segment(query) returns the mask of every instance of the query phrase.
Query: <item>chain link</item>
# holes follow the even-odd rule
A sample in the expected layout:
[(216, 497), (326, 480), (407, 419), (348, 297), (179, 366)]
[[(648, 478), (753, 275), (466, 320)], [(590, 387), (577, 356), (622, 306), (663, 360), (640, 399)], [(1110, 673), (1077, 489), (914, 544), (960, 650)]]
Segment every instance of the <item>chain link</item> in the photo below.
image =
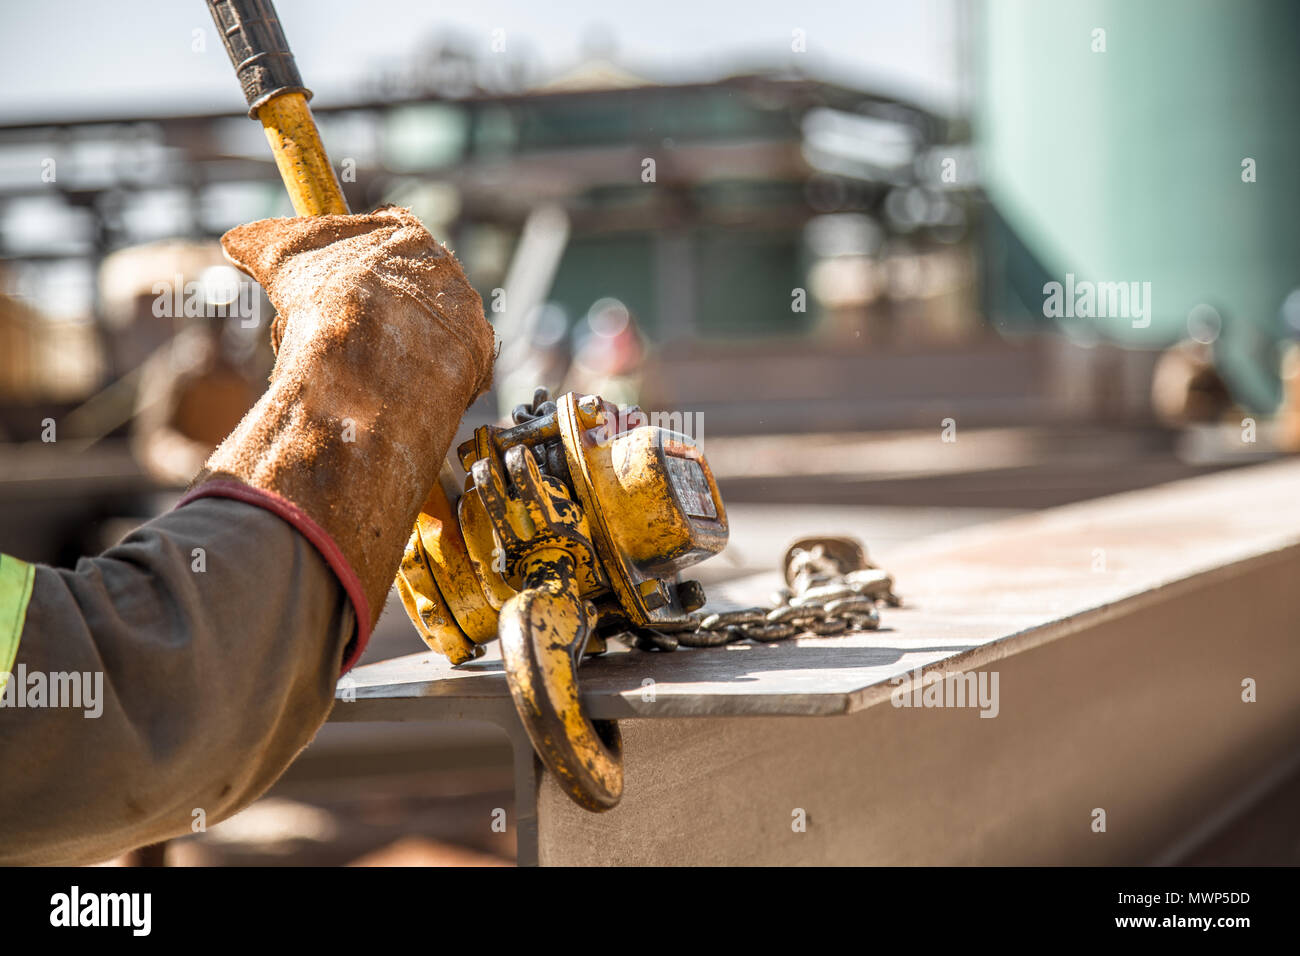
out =
[(642, 628), (633, 637), (633, 646), (645, 650), (672, 650), (678, 647), (717, 647), (741, 641), (769, 643), (801, 636), (836, 636), (880, 627), (879, 604), (897, 607), (902, 603), (893, 590), (893, 578), (888, 572), (872, 566), (846, 569), (842, 559), (825, 546), (815, 544), (808, 548), (794, 550), (787, 561), (787, 578), (792, 585), (775, 592), (771, 606), (691, 615), (693, 626), (670, 632)]
[(514, 424), (520, 424), (540, 418), (553, 413), (557, 410), (557, 403), (551, 400), (549, 390), (544, 387), (537, 387), (534, 391), (533, 400), (528, 403), (520, 403), (513, 408), (511, 417)]

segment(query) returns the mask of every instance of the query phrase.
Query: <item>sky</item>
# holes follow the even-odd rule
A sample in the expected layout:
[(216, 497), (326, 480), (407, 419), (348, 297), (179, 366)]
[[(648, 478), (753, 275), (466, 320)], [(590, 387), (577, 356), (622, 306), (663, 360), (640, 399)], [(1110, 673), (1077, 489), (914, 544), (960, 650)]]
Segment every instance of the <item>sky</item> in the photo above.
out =
[[(302, 73), (320, 103), (359, 99), (365, 80), (411, 59), (420, 42), (450, 31), (489, 57), (493, 38), (504, 38), (507, 55), (526, 54), (545, 75), (557, 75), (581, 62), (594, 37), (603, 37), (618, 65), (651, 80), (670, 81), (714, 78), (745, 67), (797, 65), (817, 77), (867, 86), (941, 109), (954, 107), (962, 93), (962, 68), (957, 52), (958, 13), (965, 0), (727, 0), (659, 0), (613, 4), (605, 0), (564, 0), (558, 5), (505, 0), (480, 0), (460, 5), (414, 0), (276, 0), (276, 7)], [(40, 3), (0, 0), (0, 122), (216, 111), (238, 108), (243, 100), (203, 0), (46, 0)], [(794, 55), (791, 46), (795, 29), (805, 31), (807, 52)]]

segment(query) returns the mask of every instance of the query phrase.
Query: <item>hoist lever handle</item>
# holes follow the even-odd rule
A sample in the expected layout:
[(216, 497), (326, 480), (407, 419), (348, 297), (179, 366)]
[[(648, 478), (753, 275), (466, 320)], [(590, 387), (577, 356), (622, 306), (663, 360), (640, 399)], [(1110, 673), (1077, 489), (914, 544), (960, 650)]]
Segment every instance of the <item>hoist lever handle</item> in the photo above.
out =
[(347, 214), (349, 209), (327, 155), (307, 102), (312, 93), (303, 83), (271, 0), (206, 0), (244, 93), (250, 116), (261, 121), (297, 215)]

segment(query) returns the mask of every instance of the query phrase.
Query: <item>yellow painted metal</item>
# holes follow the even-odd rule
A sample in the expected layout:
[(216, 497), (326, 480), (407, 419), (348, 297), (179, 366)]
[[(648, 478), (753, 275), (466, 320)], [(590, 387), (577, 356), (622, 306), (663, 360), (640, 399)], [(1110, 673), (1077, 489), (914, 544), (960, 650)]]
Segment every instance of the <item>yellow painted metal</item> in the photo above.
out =
[(436, 485), (428, 494), (417, 519), (416, 532), (421, 543), (429, 566), (439, 586), (442, 596), (464, 635), (478, 645), (493, 640), (497, 634), (497, 609), (490, 604), (471, 561), (454, 509), (440, 485)]
[(556, 413), (570, 475), (580, 502), (595, 528), (593, 543), (603, 563), (609, 571), (610, 582), (623, 609), (633, 624), (647, 624), (650, 620), (650, 612), (624, 562), (620, 560), (609, 531), (604, 510), (597, 504), (590, 477), (588, 456), (584, 452), (584, 442), (589, 446), (594, 444), (589, 429), (601, 427), (604, 420), (598, 411), (578, 408), (577, 397), (571, 392), (558, 399)]
[(499, 459), (490, 457), (476, 463), (474, 470), (475, 485), (506, 553), (502, 578), (517, 591), (524, 587), (525, 564), (523, 558), (542, 549), (561, 550), (570, 556), (578, 595), (585, 597), (602, 592), (609, 584), (591, 545), (591, 530), (584, 511), (572, 498), (565, 484), (555, 477), (541, 474), (532, 452), (524, 447), (508, 448), (504, 463), (510, 475), (509, 489)]
[(488, 603), (498, 611), (516, 592), (502, 577), (498, 569), (502, 558), (493, 530), (492, 522), (483, 505), (482, 500), (476, 492), (470, 492), (461, 496), (457, 506), (460, 526), (470, 560)]
[(518, 592), (503, 604), (498, 620), (503, 662), (517, 713), (539, 756), (576, 803), (594, 811), (606, 810), (618, 803), (622, 790), (621, 748), (616, 727), (595, 725), (586, 715), (578, 689), (577, 666), (587, 648), (601, 648), (604, 642), (591, 640), (598, 622), (595, 607), (585, 598), (605, 592), (609, 584), (590, 541), (590, 528), (584, 512), (572, 498), (564, 482), (551, 475), (543, 475), (530, 447), (508, 447), (503, 457), (492, 455), (474, 463), (471, 472), (474, 489), (500, 543), (502, 579)]
[[(718, 551), (726, 536), (726, 517), (713, 475), (698, 447), (655, 427), (642, 427), (625, 432), (604, 443), (583, 446), (590, 466), (586, 472), (593, 486), (593, 503), (605, 514), (605, 524), (621, 554), (643, 572), (661, 579)], [(688, 462), (704, 480), (715, 517), (690, 515), (675, 499), (666, 461)]]
[(464, 663), (482, 654), (482, 648), (469, 639), (458, 625), (438, 585), (417, 529), (413, 531), (401, 563), (396, 580), (399, 593), (410, 619), (425, 643), (433, 650), (444, 655), (454, 664)]
[[(671, 592), (662, 584), (680, 570), (721, 550), (727, 539), (727, 518), (712, 472), (698, 448), (677, 434), (646, 425), (611, 435), (607, 429), (618, 410), (595, 397), (568, 394), (558, 399), (555, 432), (563, 446), (572, 493), (556, 477), (539, 475), (530, 453), (519, 477), (537, 493), (508, 493), (502, 466), (509, 451), (497, 442), (498, 429), (482, 426), (458, 450), (467, 471), (481, 461), (493, 479), (473, 484), (458, 502), (457, 521), (449, 520), (450, 506), (430, 496), (417, 525), (428, 565), (458, 626), (472, 641), (482, 643), (496, 636), (500, 608), (522, 587), (522, 567), (507, 568), (502, 554), (527, 541), (527, 551), (552, 543), (571, 553), (579, 596), (592, 599), (612, 588), (619, 607), (633, 625), (648, 625), (675, 620), (683, 611), (671, 605)], [(697, 469), (700, 484), (697, 504), (706, 498), (711, 515), (694, 514), (684, 505), (669, 473), (669, 461)], [(568, 527), (585, 545), (575, 548), (545, 530)]]
[(349, 210), (336, 176), (330, 163), (305, 96), (297, 91), (273, 97), (258, 108), (258, 114), (295, 211), (298, 215), (347, 214)]
[[(584, 654), (604, 651), (603, 628), (682, 625), (689, 610), (670, 583), (675, 573), (721, 550), (727, 540), (727, 521), (715, 480), (701, 452), (684, 436), (651, 426), (609, 432), (619, 410), (596, 397), (569, 394), (558, 399), (553, 418), (538, 418), (509, 429), (482, 426), (457, 451), (470, 477), (454, 513), (438, 488), (424, 504), (403, 565), (403, 597), (411, 617), (431, 647), (452, 646), (454, 664), (465, 658), (465, 647), (500, 637), (503, 661), (515, 706), (537, 753), (567, 793), (582, 806), (599, 812), (618, 804), (622, 790), (621, 742), (616, 725), (591, 721), (582, 705), (576, 670)], [(562, 448), (563, 463), (555, 464), (555, 439)]]
[(517, 712), (537, 752), (562, 789), (581, 806), (596, 813), (613, 808), (620, 801), (623, 789), (621, 737), (615, 722), (595, 723), (587, 716), (580, 697), (576, 673), (581, 654), (597, 621), (589, 606), (578, 598), (571, 553), (561, 548), (541, 548), (522, 562), (527, 586), (503, 608), (500, 621), (502, 655)]
[[(670, 618), (675, 612), (666, 605), (654, 606), (647, 600), (651, 594), (662, 594), (658, 581), (723, 549), (728, 535), (726, 514), (713, 476), (700, 450), (672, 433), (647, 425), (611, 436), (608, 408), (590, 396), (580, 399), (571, 392), (557, 400), (557, 416), (572, 484), (593, 531), (592, 540), (624, 612), (633, 623), (647, 626)], [(715, 517), (688, 516), (677, 500), (666, 465), (669, 456), (689, 461), (701, 469)]]

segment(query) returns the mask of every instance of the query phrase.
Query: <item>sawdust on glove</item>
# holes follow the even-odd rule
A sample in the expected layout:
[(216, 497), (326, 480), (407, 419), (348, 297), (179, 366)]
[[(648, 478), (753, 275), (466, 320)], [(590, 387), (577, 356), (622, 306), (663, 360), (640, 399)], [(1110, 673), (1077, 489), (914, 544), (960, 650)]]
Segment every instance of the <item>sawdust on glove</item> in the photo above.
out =
[(494, 338), (480, 300), (452, 253), (435, 240), (409, 210), (385, 206), (371, 214), (269, 219), (237, 227), (221, 238), (228, 259), (263, 285), (278, 313), (272, 327), (278, 357), (266, 393), (207, 462), (194, 484), (229, 478), (275, 494), (295, 504), (331, 536), (361, 581), (373, 622), (377, 620), (425, 494), (432, 487), (465, 408), (490, 385)]

